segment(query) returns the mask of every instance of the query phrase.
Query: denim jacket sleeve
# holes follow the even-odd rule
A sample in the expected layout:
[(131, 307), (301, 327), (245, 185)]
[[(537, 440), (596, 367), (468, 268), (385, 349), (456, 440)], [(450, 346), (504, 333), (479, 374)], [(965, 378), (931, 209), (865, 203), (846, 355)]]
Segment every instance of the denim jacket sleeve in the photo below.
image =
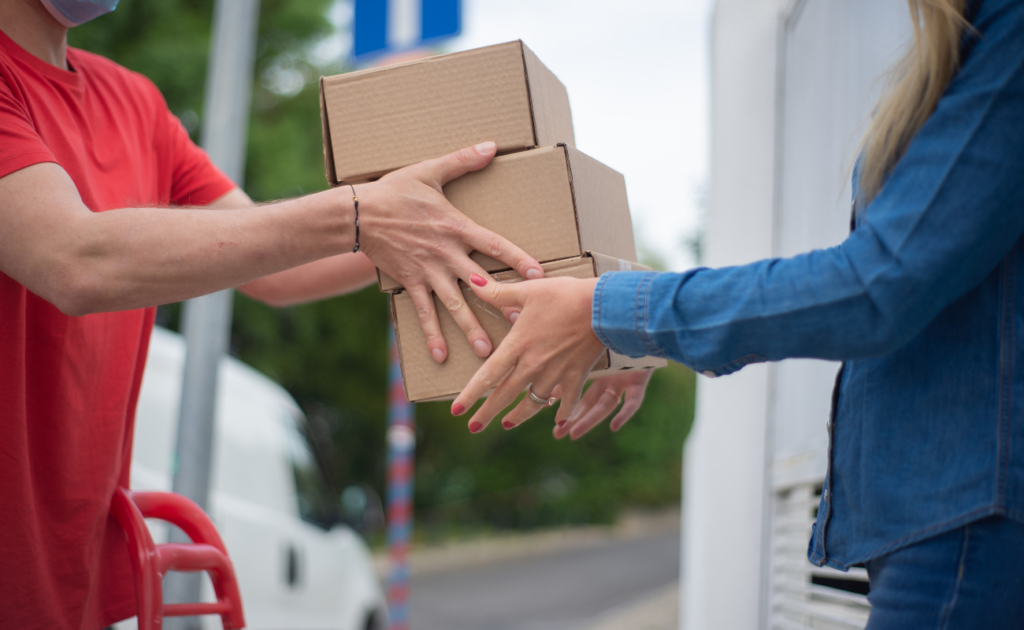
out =
[(708, 375), (727, 374), (753, 362), (798, 357), (844, 360), (886, 354), (915, 337), (939, 312), (983, 280), (1012, 248), (1024, 229), (1024, 3), (1007, 3), (988, 20), (974, 25), (980, 33), (962, 68), (871, 204), (859, 215), (857, 228), (838, 246), (785, 259), (773, 259), (730, 268), (696, 269), (683, 273), (619, 272), (601, 276), (593, 296), (592, 327), (609, 348), (629, 356), (652, 355), (672, 358)]

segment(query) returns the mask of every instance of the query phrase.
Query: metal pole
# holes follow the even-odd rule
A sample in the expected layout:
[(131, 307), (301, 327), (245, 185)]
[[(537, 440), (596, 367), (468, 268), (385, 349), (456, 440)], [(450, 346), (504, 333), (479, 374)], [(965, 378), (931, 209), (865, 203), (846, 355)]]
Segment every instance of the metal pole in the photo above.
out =
[(414, 406), (406, 400), (394, 330), (389, 330), (388, 416), (387, 441), (387, 538), (390, 555), (390, 566), (387, 594), (391, 630), (408, 630), (410, 626), (408, 605), (410, 572), (408, 554), (413, 524), (413, 492), (415, 444), (415, 429)]
[[(190, 498), (205, 510), (208, 506), (213, 437), (213, 425), (220, 360), (228, 349), (232, 308), (232, 289), (186, 301), (183, 313), (183, 330), (187, 344), (178, 429), (173, 491)], [(201, 143), (215, 165), (240, 186), (243, 182), (260, 0), (217, 0), (214, 11), (210, 55), (207, 75)], [(170, 573), (165, 581), (165, 601), (172, 603), (194, 602), (200, 599), (201, 573)], [(163, 621), (169, 630), (199, 629), (198, 617), (181, 618), (171, 617)], [(172, 542), (189, 542), (179, 529), (171, 528)]]

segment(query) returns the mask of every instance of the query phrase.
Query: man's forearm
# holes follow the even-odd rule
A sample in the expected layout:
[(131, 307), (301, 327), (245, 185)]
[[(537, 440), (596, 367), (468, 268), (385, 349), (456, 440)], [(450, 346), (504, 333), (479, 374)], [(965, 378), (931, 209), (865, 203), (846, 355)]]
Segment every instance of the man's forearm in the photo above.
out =
[(372, 262), (362, 253), (347, 253), (319, 260), (258, 279), (237, 288), (248, 296), (276, 307), (282, 307), (341, 295), (361, 289), (376, 281), (376, 269)]
[[(9, 275), (71, 315), (82, 315), (94, 312), (130, 309), (177, 301), (248, 283), (255, 279), (350, 250), (354, 241), (354, 214), (350, 197), (334, 190), (274, 204), (216, 211), (185, 208), (129, 208), (93, 213), (83, 206), (71, 179), (55, 164), (39, 164), (4, 178), (22, 177), (21, 190), (33, 191), (24, 199), (5, 198), (7, 235), (0, 237), (0, 261)], [(21, 202), (35, 212), (17, 212)], [(37, 246), (44, 240), (49, 247)]]

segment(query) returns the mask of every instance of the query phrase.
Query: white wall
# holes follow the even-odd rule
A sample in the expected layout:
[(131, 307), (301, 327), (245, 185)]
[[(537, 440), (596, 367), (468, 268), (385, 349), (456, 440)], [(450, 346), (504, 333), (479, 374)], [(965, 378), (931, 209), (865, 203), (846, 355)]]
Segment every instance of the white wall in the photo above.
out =
[[(765, 365), (754, 365), (722, 379), (699, 379), (695, 425), (685, 447), (683, 577), (681, 626), (689, 630), (757, 628), (759, 615), (762, 514), (764, 510), (765, 431), (769, 377)], [(787, 0), (718, 0), (712, 24), (712, 135), (710, 209), (704, 264), (715, 267), (755, 261), (772, 255), (772, 229), (776, 51), (778, 17)]]

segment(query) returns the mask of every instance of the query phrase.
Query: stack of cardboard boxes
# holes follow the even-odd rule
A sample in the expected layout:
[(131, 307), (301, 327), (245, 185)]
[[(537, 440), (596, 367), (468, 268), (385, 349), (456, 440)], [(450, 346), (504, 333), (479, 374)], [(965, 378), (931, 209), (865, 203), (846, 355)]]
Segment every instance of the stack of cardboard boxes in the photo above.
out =
[[(568, 98), (564, 86), (520, 40), (493, 46), (321, 79), (321, 108), (327, 177), (332, 186), (369, 181), (399, 168), (489, 140), (496, 142), (498, 155), (485, 169), (462, 176), (444, 187), (445, 195), (456, 208), (480, 225), (506, 237), (541, 262), (547, 277), (595, 277), (607, 271), (646, 269), (635, 262), (636, 253), (623, 175), (576, 150)], [(447, 360), (439, 365), (431, 358), (412, 301), (395, 280), (379, 272), (380, 289), (390, 294), (407, 398), (412, 402), (453, 399), (485, 360), (477, 356), (445, 307), (435, 298), (440, 323), (450, 351)], [(467, 301), (496, 348), (511, 328), (499, 310), (474, 297), (469, 287), (462, 286)], [(633, 359), (608, 351), (595, 367), (595, 373), (662, 366), (665, 361), (651, 357)], [(522, 280), (501, 261), (473, 252), (472, 257), (501, 282)]]

